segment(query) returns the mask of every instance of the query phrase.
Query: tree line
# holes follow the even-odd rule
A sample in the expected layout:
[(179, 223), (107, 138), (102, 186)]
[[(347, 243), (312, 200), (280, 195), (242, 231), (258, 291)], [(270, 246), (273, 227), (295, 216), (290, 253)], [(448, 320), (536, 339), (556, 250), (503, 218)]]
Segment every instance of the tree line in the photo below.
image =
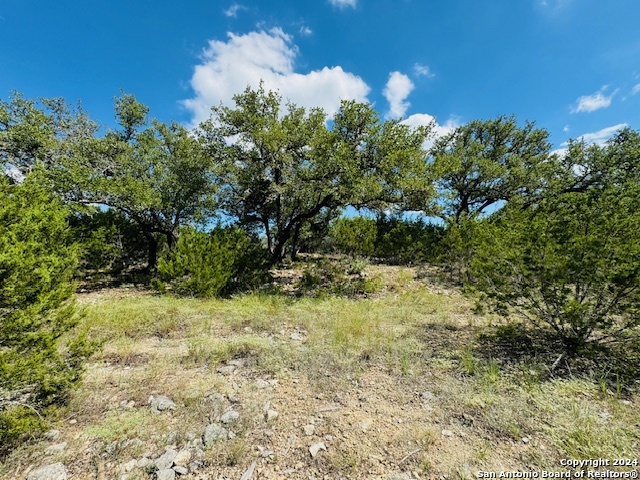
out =
[[(436, 262), (460, 282), (481, 293), (483, 301), (497, 312), (516, 314), (542, 328), (550, 328), (572, 352), (592, 341), (621, 341), (637, 336), (640, 276), (640, 133), (626, 127), (601, 146), (572, 140), (564, 153), (553, 153), (548, 132), (530, 121), (520, 126), (513, 115), (473, 121), (433, 140), (433, 126), (412, 128), (397, 120), (382, 120), (371, 104), (345, 101), (330, 119), (322, 109), (298, 107), (260, 85), (234, 96), (234, 106), (213, 106), (210, 118), (194, 129), (149, 119), (149, 109), (130, 94), (122, 94), (113, 104), (118, 128), (104, 132), (84, 111), (59, 99), (27, 99), (17, 93), (0, 103), (0, 194), (0, 431), (7, 439), (25, 423), (36, 421), (32, 409), (48, 408), (77, 377), (80, 359), (88, 347), (80, 336), (61, 353), (57, 340), (73, 327), (77, 315), (71, 301), (71, 280), (81, 267), (85, 272), (106, 269), (123, 271), (144, 264), (151, 286), (191, 295), (222, 295), (257, 286), (267, 278), (269, 269), (302, 252), (331, 251), (398, 262)], [(346, 207), (368, 212), (370, 216), (343, 217)], [(421, 211), (424, 219), (410, 222), (401, 215), (409, 211)]]

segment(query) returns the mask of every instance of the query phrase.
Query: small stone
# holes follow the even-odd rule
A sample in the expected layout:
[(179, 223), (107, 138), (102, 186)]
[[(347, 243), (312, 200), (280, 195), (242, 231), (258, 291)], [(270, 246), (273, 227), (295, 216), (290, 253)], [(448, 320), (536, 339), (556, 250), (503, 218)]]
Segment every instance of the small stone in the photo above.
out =
[(55, 429), (53, 429), (48, 431), (44, 434), (44, 436), (45, 438), (52, 441), (57, 439), (60, 435), (60, 431)]
[(68, 478), (65, 466), (61, 463), (57, 463), (51, 464), (40, 468), (32, 472), (28, 475), (27, 480), (67, 480)]
[(334, 396), (333, 401), (342, 405), (347, 405), (347, 400), (344, 395), (342, 395), (339, 393)]
[(120, 402), (120, 409), (125, 411), (133, 409), (135, 406), (135, 401), (131, 400), (124, 400)]
[(209, 396), (209, 397), (213, 404), (215, 405), (219, 405), (224, 403), (226, 399), (225, 398), (222, 394), (218, 393), (214, 393)]
[(316, 458), (320, 450), (327, 450), (327, 448), (324, 442), (318, 442), (309, 447), (309, 451), (312, 457), (312, 458)]
[(176, 431), (171, 431), (170, 433), (166, 434), (165, 439), (166, 437), (166, 444), (175, 446), (177, 444), (178, 432)]
[(297, 332), (295, 332), (290, 335), (290, 339), (296, 341), (301, 341), (303, 340), (303, 336)]
[(421, 393), (420, 392), (420, 397), (423, 402), (430, 402), (434, 400), (435, 399), (435, 395), (431, 392), (429, 391), (425, 391)]
[(245, 358), (237, 358), (228, 361), (228, 364), (237, 367), (242, 367), (246, 366), (247, 362), (247, 359)]
[(527, 437), (523, 437), (522, 440), (523, 443), (528, 444), (530, 441), (531, 440)]
[(156, 480), (175, 480), (176, 476), (176, 472), (172, 469), (161, 469), (163, 470), (158, 470), (156, 473)]
[(139, 469), (140, 468), (144, 469), (153, 464), (153, 461), (150, 459), (146, 457), (140, 458), (142, 459), (137, 460), (136, 465)]
[(131, 471), (137, 467), (137, 462), (136, 460), (132, 460), (128, 462), (122, 465), (121, 465), (120, 469), (123, 473), (127, 473)]
[(112, 455), (115, 453), (119, 446), (119, 442), (117, 441), (113, 441), (115, 442), (112, 442), (105, 447), (105, 450), (107, 454)]
[(227, 397), (230, 403), (238, 404), (242, 402), (241, 401), (240, 398), (232, 394), (229, 394)]
[(175, 450), (168, 447), (164, 454), (162, 455), (154, 461), (155, 467), (159, 470), (169, 469), (173, 464), (174, 460), (179, 453)]
[(158, 412), (168, 410), (175, 410), (177, 407), (175, 403), (168, 397), (163, 395), (157, 396), (150, 396), (147, 403), (151, 406), (153, 412)]
[(236, 369), (236, 367), (232, 365), (223, 365), (225, 366), (220, 366), (216, 371), (222, 375), (223, 375), (227, 376), (233, 374)]
[(315, 426), (311, 424), (310, 424), (303, 426), (303, 431), (306, 436), (310, 436), (314, 434), (315, 430)]
[(366, 432), (370, 428), (372, 424), (372, 420), (368, 418), (360, 422), (359, 423), (358, 425), (362, 432)]
[(445, 437), (453, 437), (454, 435), (454, 433), (450, 430), (445, 429), (440, 433)]
[(267, 458), (273, 455), (274, 455), (274, 451), (272, 450), (265, 449), (260, 452), (260, 456), (263, 458)]
[(257, 378), (256, 383), (257, 388), (262, 389), (269, 388), (271, 384), (263, 379), (258, 379)]
[(279, 414), (277, 411), (270, 409), (266, 411), (265, 418), (268, 423), (269, 422), (275, 421), (278, 418)]
[(64, 442), (56, 444), (47, 447), (45, 451), (45, 455), (55, 455), (63, 453), (67, 446), (67, 442)]
[(335, 439), (336, 438), (331, 435), (326, 435), (323, 437), (325, 441), (329, 442), (333, 442)]
[(407, 473), (397, 473), (393, 474), (389, 474), (387, 477), (388, 480), (412, 480), (412, 478), (411, 474)]
[(222, 415), (220, 419), (220, 421), (224, 424), (229, 424), (234, 422), (238, 420), (239, 418), (239, 414), (238, 412), (234, 410), (230, 410)]
[(226, 429), (221, 426), (217, 424), (211, 424), (206, 427), (204, 435), (204, 445), (208, 448), (212, 446), (216, 442), (227, 439), (229, 433)]
[(174, 465), (184, 467), (188, 465), (191, 459), (192, 455), (190, 451), (185, 449), (186, 450), (181, 450), (176, 456), (173, 461)]
[(188, 468), (184, 466), (174, 466), (173, 469), (177, 474), (182, 475), (187, 475), (189, 472)]
[(69, 422), (72, 426), (73, 425), (77, 424), (77, 419), (70, 419)]

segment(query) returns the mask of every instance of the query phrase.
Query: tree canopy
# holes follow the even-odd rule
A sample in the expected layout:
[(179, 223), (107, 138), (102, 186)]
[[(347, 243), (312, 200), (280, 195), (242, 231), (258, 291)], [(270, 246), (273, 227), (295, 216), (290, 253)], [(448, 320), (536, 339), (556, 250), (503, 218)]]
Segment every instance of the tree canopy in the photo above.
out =
[(555, 157), (551, 156), (547, 130), (535, 128), (535, 123), (527, 122), (523, 127), (519, 127), (514, 117), (501, 116), (491, 120), (476, 120), (457, 128), (451, 133), (439, 139), (434, 146), (430, 174), (437, 192), (430, 205), (429, 211), (451, 224), (459, 224), (466, 218), (476, 218), (500, 202), (506, 202), (516, 197), (531, 197), (540, 191), (553, 173)]
[(124, 95), (116, 101), (116, 113), (121, 130), (108, 132), (104, 137), (92, 138), (77, 143), (57, 168), (51, 170), (51, 176), (56, 189), (69, 201), (85, 204), (96, 204), (116, 209), (136, 223), (149, 242), (148, 268), (154, 268), (157, 260), (158, 234), (164, 236), (170, 248), (174, 243), (180, 227), (189, 223), (205, 221), (214, 214), (216, 186), (215, 177), (215, 158), (207, 155), (195, 137), (184, 127), (176, 123), (166, 124), (154, 120), (148, 125), (147, 117), (148, 109), (131, 95)]
[(421, 147), (427, 133), (424, 129), (413, 130), (395, 121), (381, 122), (371, 105), (344, 101), (328, 128), (326, 114), (320, 109), (307, 110), (290, 103), (282, 110), (280, 96), (274, 92), (266, 92), (261, 85), (257, 90), (248, 89), (234, 97), (236, 108), (222, 106), (213, 108), (212, 118), (201, 126), (201, 138), (212, 156), (220, 159), (221, 206), (227, 214), (238, 219), (242, 225), (261, 229), (266, 238), (272, 263), (281, 261), (288, 246), (295, 241), (301, 229), (313, 219), (350, 205), (359, 207), (386, 205), (399, 200), (402, 194), (402, 183), (411, 172), (424, 167), (424, 154)]

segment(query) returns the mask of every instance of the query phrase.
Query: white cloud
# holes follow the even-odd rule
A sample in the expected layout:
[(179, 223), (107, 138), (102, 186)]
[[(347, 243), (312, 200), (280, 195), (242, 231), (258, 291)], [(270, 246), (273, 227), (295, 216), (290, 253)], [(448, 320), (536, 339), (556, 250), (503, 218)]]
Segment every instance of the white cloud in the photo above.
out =
[[(623, 123), (604, 128), (598, 131), (584, 134), (576, 139), (578, 141), (583, 141), (588, 144), (594, 144), (602, 146), (617, 132), (622, 129), (628, 127), (627, 123)], [(555, 150), (551, 153), (561, 153), (565, 154), (567, 151), (568, 142), (563, 142), (560, 149)]]
[(593, 94), (579, 97), (576, 103), (576, 106), (572, 108), (571, 113), (584, 112), (590, 112), (609, 107), (613, 98), (618, 93), (618, 89), (614, 90), (611, 94), (607, 96), (604, 94), (608, 88), (608, 86), (603, 86), (599, 91)]
[(332, 5), (340, 8), (344, 8), (348, 7), (355, 8), (356, 6), (357, 0), (329, 0), (329, 1)]
[(294, 70), (294, 61), (298, 53), (297, 47), (293, 45), (291, 37), (278, 28), (267, 31), (256, 31), (241, 35), (228, 33), (228, 41), (212, 40), (204, 51), (201, 63), (195, 67), (190, 83), (195, 93), (195, 97), (184, 101), (184, 105), (193, 113), (192, 124), (196, 125), (209, 117), (211, 107), (221, 104), (233, 106), (233, 95), (240, 93), (249, 85), (256, 89), (262, 79), (266, 90), (278, 90), (285, 100), (289, 99), (297, 105), (307, 107), (322, 107), (330, 117), (339, 109), (341, 99), (352, 99), (365, 102), (370, 89), (361, 77), (343, 70), (340, 66), (326, 67), (306, 73), (299, 73)]
[(596, 132), (587, 133), (579, 137), (578, 140), (583, 141), (589, 144), (603, 145), (618, 131), (629, 126), (625, 123), (621, 123), (613, 126), (602, 129)]
[(299, 30), (299, 33), (303, 36), (309, 36), (313, 34), (313, 32), (311, 28), (307, 26), (301, 26)]
[(431, 126), (431, 134), (423, 146), (426, 150), (430, 149), (438, 138), (442, 137), (454, 131), (460, 124), (458, 118), (454, 117), (450, 117), (444, 125), (438, 124), (436, 119), (434, 116), (427, 114), (420, 113), (411, 115), (400, 123), (402, 123), (414, 128), (421, 126)]
[(389, 78), (383, 92), (383, 94), (389, 103), (389, 110), (386, 116), (388, 118), (399, 118), (404, 116), (410, 104), (405, 101), (414, 88), (413, 82), (405, 75), (398, 71), (390, 72)]
[(435, 76), (435, 74), (433, 74), (428, 66), (417, 63), (414, 66), (414, 72), (416, 76), (425, 76), (423, 77), (431, 78)]
[(224, 11), (225, 16), (230, 17), (236, 17), (238, 12), (242, 10), (246, 9), (246, 7), (242, 5), (235, 3), (229, 7), (229, 8)]
[(631, 95), (635, 95), (639, 93), (640, 93), (640, 82), (633, 87), (631, 91)]
[(418, 113), (410, 116), (401, 122), (414, 128), (421, 126), (427, 126), (433, 124), (432, 134), (436, 139), (446, 135), (452, 132), (461, 124), (456, 117), (452, 117), (443, 125), (438, 124), (435, 117), (431, 115)]

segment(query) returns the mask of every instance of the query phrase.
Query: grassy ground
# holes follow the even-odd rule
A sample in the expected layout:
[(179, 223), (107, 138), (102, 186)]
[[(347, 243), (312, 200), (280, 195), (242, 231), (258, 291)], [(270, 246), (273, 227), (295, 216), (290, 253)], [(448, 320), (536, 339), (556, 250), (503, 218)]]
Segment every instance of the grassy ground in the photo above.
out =
[[(475, 478), (478, 471), (541, 470), (563, 471), (561, 459), (640, 458), (640, 419), (637, 351), (597, 351), (582, 359), (566, 358), (553, 340), (490, 315), (475, 314), (474, 300), (431, 280), (431, 276), (409, 268), (369, 267), (369, 277), (375, 277), (384, 290), (358, 299), (334, 297), (302, 298), (284, 294), (257, 294), (222, 300), (177, 299), (134, 289), (112, 289), (78, 296), (87, 313), (80, 328), (104, 345), (90, 360), (84, 382), (73, 394), (54, 427), (61, 432), (57, 440), (36, 439), (13, 453), (0, 467), (1, 478), (24, 479), (33, 467), (62, 460), (73, 479), (118, 479), (129, 460), (160, 455), (169, 444), (181, 448), (200, 435), (219, 412), (211, 399), (217, 393), (240, 414), (234, 438), (204, 451), (200, 471), (181, 478), (239, 478), (253, 460), (258, 460), (253, 478)], [(147, 404), (149, 395), (166, 394), (178, 405), (175, 411), (153, 414)], [(323, 440), (327, 448), (312, 459), (308, 446)], [(147, 470), (133, 469), (128, 479), (154, 478)], [(67, 441), (63, 452), (45, 454), (46, 447)], [(278, 417), (265, 420), (266, 410), (277, 410)]]

